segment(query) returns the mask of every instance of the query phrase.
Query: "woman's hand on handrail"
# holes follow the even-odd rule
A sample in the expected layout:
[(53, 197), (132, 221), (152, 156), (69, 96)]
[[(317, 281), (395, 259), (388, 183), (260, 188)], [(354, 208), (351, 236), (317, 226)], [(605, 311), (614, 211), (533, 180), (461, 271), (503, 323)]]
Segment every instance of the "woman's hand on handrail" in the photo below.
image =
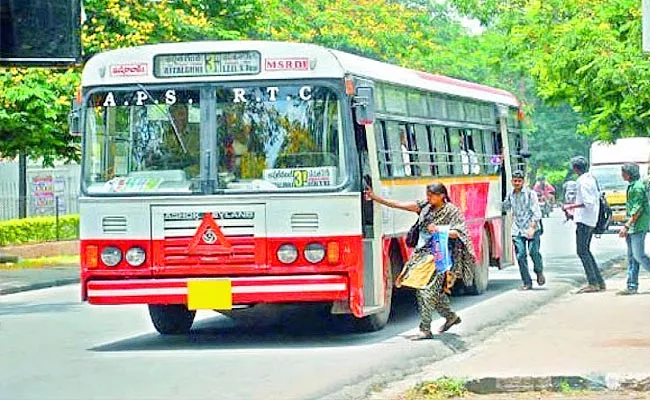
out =
[(366, 188), (364, 192), (365, 199), (368, 201), (375, 201), (387, 207), (399, 209), (416, 213), (420, 213), (420, 208), (416, 202), (405, 202), (386, 199), (374, 193), (370, 188)]

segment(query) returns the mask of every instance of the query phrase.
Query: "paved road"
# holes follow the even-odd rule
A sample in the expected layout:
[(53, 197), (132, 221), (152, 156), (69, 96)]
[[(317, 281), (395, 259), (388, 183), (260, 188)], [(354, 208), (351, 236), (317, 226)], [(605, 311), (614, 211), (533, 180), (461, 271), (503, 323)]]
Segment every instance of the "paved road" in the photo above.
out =
[[(93, 307), (80, 303), (78, 285), (0, 296), (0, 399), (262, 399), (359, 398), (371, 387), (415, 371), (424, 363), (462, 351), (480, 341), (504, 323), (543, 304), (569, 287), (582, 272), (574, 256), (572, 226), (562, 224), (559, 215), (547, 220), (543, 246), (549, 279), (548, 287), (530, 292), (514, 291), (519, 284), (517, 269), (492, 270), (490, 291), (484, 296), (453, 298), (454, 307), (461, 312), (464, 321), (455, 332), (431, 341), (413, 343), (403, 336), (417, 325), (418, 319), (412, 296), (405, 294), (397, 304), (392, 321), (384, 331), (367, 334), (350, 334), (333, 329), (321, 307), (301, 308), (291, 307), (247, 310), (231, 318), (213, 313), (201, 314), (191, 335), (184, 337), (161, 337), (154, 333), (145, 307)], [(624, 244), (610, 235), (598, 240), (594, 247), (598, 260), (609, 259), (623, 251)]]

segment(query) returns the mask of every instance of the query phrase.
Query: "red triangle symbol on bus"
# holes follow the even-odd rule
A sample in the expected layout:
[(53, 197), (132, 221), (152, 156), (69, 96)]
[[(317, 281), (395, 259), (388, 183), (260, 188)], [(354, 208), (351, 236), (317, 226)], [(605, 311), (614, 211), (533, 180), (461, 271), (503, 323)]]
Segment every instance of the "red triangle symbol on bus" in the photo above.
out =
[(217, 243), (223, 248), (228, 250), (232, 250), (232, 245), (223, 233), (219, 225), (215, 221), (211, 213), (204, 213), (202, 222), (199, 226), (193, 238), (188, 247), (187, 252), (193, 252), (200, 244), (209, 245), (213, 245)]

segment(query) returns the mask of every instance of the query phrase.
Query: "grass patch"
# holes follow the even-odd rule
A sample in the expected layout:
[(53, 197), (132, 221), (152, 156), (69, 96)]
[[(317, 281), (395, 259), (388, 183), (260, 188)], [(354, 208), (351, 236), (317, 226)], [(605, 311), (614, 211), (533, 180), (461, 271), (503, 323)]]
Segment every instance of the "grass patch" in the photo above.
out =
[(438, 400), (462, 397), (468, 392), (465, 386), (465, 381), (460, 379), (443, 377), (432, 381), (421, 382), (405, 394), (404, 400)]
[(559, 389), (558, 387), (559, 392), (566, 394), (575, 391), (571, 386), (566, 380), (564, 380), (560, 382)]
[(42, 257), (22, 260), (18, 263), (0, 264), (0, 269), (9, 270), (15, 269), (38, 268), (42, 268), (62, 266), (78, 266), (80, 262), (80, 255), (61, 255), (63, 256)]

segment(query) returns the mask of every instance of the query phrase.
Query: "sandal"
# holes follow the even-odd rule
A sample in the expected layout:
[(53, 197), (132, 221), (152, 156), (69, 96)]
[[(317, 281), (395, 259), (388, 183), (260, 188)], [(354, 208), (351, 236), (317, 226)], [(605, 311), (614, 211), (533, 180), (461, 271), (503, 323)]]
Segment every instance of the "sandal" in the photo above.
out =
[(432, 339), (433, 337), (433, 335), (431, 331), (419, 331), (421, 332), (417, 335), (410, 338), (410, 340), (414, 341), (427, 340)]
[(588, 285), (584, 287), (576, 292), (576, 294), (591, 293), (601, 292), (600, 287), (592, 285)]
[(445, 323), (439, 328), (438, 332), (441, 333), (447, 332), (449, 329), (455, 325), (460, 324), (462, 321), (460, 317), (456, 315), (455, 318), (451, 319), (447, 319)]

